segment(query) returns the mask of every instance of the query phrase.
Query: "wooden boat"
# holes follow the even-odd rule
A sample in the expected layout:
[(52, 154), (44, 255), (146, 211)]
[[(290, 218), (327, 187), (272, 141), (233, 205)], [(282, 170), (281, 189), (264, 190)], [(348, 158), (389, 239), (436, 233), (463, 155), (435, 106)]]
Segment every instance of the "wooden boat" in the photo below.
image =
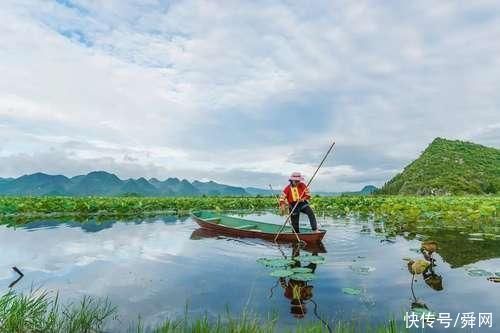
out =
[[(219, 214), (208, 211), (200, 211), (192, 213), (192, 218), (203, 228), (207, 229), (231, 236), (245, 238), (258, 238), (273, 241), (280, 229), (281, 225), (250, 220)], [(307, 243), (312, 243), (321, 241), (327, 231), (319, 228), (319, 232), (314, 232), (309, 228), (300, 228), (299, 238)], [(291, 227), (287, 225), (278, 238), (278, 242), (295, 242), (297, 239)]]

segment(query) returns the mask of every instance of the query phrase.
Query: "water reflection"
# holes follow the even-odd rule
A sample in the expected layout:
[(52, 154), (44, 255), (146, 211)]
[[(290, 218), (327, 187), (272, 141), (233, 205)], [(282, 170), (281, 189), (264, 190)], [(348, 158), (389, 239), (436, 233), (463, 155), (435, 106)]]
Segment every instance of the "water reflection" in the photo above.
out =
[(438, 249), (438, 243), (435, 241), (425, 241), (421, 243), (420, 252), (424, 258), (418, 258), (414, 260), (409, 260), (407, 265), (409, 273), (412, 275), (410, 287), (412, 295), (412, 299), (410, 307), (411, 311), (418, 313), (429, 313), (430, 309), (422, 299), (418, 299), (415, 293), (414, 284), (417, 280), (415, 276), (422, 275), (422, 278), (426, 285), (435, 291), (443, 291), (443, 280), (442, 276), (436, 273), (435, 268), (437, 266), (436, 261), (433, 257), (433, 255)]
[[(281, 277), (280, 276), (279, 281), (280, 286), (284, 289), (284, 295), (290, 302), (290, 313), (296, 318), (303, 318), (307, 311), (307, 307), (306, 304), (313, 298), (313, 286), (307, 281), (299, 280), (291, 278)], [(297, 244), (293, 244), (291, 257), (295, 262), (291, 265), (291, 269), (304, 268), (304, 272), (309, 272), (314, 275), (318, 264), (313, 263), (309, 263), (306, 265), (301, 265), (300, 255), (301, 247)], [(312, 256), (318, 256), (318, 252), (311, 252)]]
[(10, 283), (8, 287), (9, 289), (14, 287), (24, 276), (24, 275), (18, 268), (14, 266), (13, 268), (12, 266), (12, 270), (18, 274), (18, 275), (17, 279)]
[[(295, 327), (298, 318), (358, 319), (369, 324), (378, 324), (386, 318), (406, 312), (408, 308), (455, 313), (471, 311), (500, 313), (500, 290), (494, 280), (500, 277), (500, 241), (479, 237), (476, 230), (422, 229), (400, 226), (396, 229), (387, 224), (351, 219), (333, 219), (322, 221), (328, 232), (323, 243), (309, 245), (305, 248), (295, 248), (285, 245), (278, 247), (264, 240), (231, 238), (200, 228), (186, 217), (160, 216), (161, 217), (79, 221), (46, 219), (15, 227), (0, 225), (0, 293), (19, 277), (11, 268), (16, 265), (26, 276), (12, 287), (17, 291), (27, 292), (33, 286), (60, 292), (62, 302), (78, 300), (82, 295), (110, 298), (119, 308), (121, 318), (136, 318), (139, 313), (147, 325), (157, 325), (167, 318), (182, 318), (189, 303), (189, 315), (195, 317), (207, 312), (214, 318), (229, 308), (235, 314), (248, 309), (262, 316), (279, 311), (279, 325), (286, 328)], [(290, 268), (310, 269), (316, 279), (307, 282), (287, 277), (271, 277), (269, 269), (256, 265), (257, 257), (299, 258)], [(401, 259), (411, 257), (413, 261), (421, 260), (429, 263), (420, 274), (414, 275)], [(327, 259), (323, 265), (312, 264), (300, 258), (307, 255), (321, 257), (328, 250)], [(281, 224), (281, 217), (269, 214), (244, 217)], [(124, 320), (123, 326), (109, 331), (125, 331), (129, 322)], [(359, 294), (344, 293), (349, 288), (363, 291)]]
[[(313, 303), (313, 315), (323, 323), (330, 333), (331, 331), (328, 321), (321, 317), (318, 312), (318, 305), (313, 299), (314, 293), (314, 287), (311, 282), (306, 279), (298, 279), (293, 276), (287, 277), (279, 277), (277, 283), (270, 289), (270, 299), (274, 293), (274, 289), (278, 284), (283, 290), (283, 295), (290, 303), (290, 313), (294, 318), (301, 319), (305, 316), (308, 310), (308, 304)], [(298, 243), (292, 244), (290, 257), (294, 262), (289, 269), (304, 272), (315, 275), (318, 264), (302, 258), (307, 258), (310, 256), (301, 256), (301, 251), (308, 253), (313, 257), (318, 257), (318, 253), (327, 253), (322, 242), (313, 247), (305, 248)], [(287, 257), (284, 250), (278, 244), (278, 248), (286, 260)]]

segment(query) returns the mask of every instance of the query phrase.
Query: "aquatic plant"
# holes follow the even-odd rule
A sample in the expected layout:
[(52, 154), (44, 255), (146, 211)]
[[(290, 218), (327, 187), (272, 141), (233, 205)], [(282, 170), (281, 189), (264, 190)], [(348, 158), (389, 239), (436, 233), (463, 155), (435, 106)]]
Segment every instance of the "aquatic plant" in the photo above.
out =
[(362, 289), (358, 288), (349, 287), (345, 287), (341, 289), (344, 294), (351, 295), (358, 295), (362, 294)]
[(417, 260), (409, 262), (409, 266), (411, 273), (416, 274), (421, 274), (430, 266), (430, 262), (427, 261), (422, 259), (417, 259)]
[[(33, 332), (56, 333), (94, 333), (108, 331), (107, 327), (111, 320), (119, 320), (126, 323), (130, 319), (117, 317), (117, 309), (107, 300), (97, 300), (85, 295), (80, 302), (60, 306), (57, 294), (42, 291), (38, 291), (25, 295), (10, 291), (0, 296), (0, 332), (5, 333)], [(145, 328), (140, 318), (135, 324), (130, 324), (128, 332), (183, 333), (218, 333), (229, 332), (252, 333), (271, 333), (276, 331), (301, 333), (312, 332), (328, 332), (329, 326), (333, 332), (344, 333), (364, 332), (395, 333), (408, 331), (402, 322), (390, 319), (384, 324), (373, 326), (364, 323), (353, 321), (304, 321), (299, 323), (292, 329), (277, 328), (278, 318), (276, 314), (272, 314), (265, 316), (258, 316), (246, 311), (240, 314), (233, 315), (228, 311), (214, 319), (204, 315), (194, 318), (189, 318), (186, 311), (184, 318), (176, 319), (167, 319), (157, 327), (151, 327)]]
[(291, 270), (287, 269), (277, 269), (279, 270), (275, 270), (270, 273), (270, 276), (277, 277), (288, 277), (294, 274), (295, 273)]
[(291, 259), (277, 258), (260, 258), (256, 260), (256, 261), (266, 267), (284, 267), (292, 265), (295, 262)]
[[(180, 214), (185, 214), (197, 210), (217, 210), (221, 211), (236, 210), (246, 210), (250, 211), (271, 209), (276, 208), (276, 201), (274, 197), (172, 197), (156, 198), (134, 197), (54, 197), (0, 197), (0, 220), (4, 223), (24, 223), (33, 218), (44, 216), (54, 217), (70, 215), (75, 216), (137, 216), (155, 214), (168, 212)], [(477, 225), (482, 222), (500, 222), (500, 196), (340, 196), (336, 197), (313, 197), (310, 204), (318, 213), (339, 217), (355, 215), (387, 223), (406, 223), (423, 222), (424, 227), (441, 227), (473, 224)], [(492, 229), (487, 232), (499, 236), (500, 230)], [(491, 225), (492, 228), (499, 226)]]
[(88, 296), (83, 297), (79, 303), (71, 303), (68, 305), (60, 306), (57, 294), (53, 295), (45, 291), (33, 291), (27, 295), (19, 294), (9, 290), (8, 292), (0, 296), (0, 331), (8, 333), (29, 332), (66, 333), (89, 332), (100, 332), (103, 330), (105, 323), (116, 315), (116, 308), (106, 299), (95, 299)]
[(310, 281), (316, 278), (315, 274), (311, 273), (295, 273), (289, 277), (292, 280), (300, 281), (304, 281), (305, 282)]

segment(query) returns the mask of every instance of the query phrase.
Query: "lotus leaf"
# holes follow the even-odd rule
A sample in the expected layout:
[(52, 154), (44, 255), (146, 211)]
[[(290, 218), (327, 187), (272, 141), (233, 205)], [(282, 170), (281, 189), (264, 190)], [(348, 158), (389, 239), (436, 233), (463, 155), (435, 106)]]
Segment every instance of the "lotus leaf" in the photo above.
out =
[(358, 274), (364, 275), (368, 275), (371, 272), (375, 270), (375, 267), (367, 266), (360, 266), (350, 265), (349, 268), (353, 271)]
[(485, 270), (476, 268), (469, 268), (471, 269), (467, 269), (467, 274), (472, 277), (480, 277), (487, 276), (491, 275), (491, 273)]
[(429, 317), (433, 315), (434, 315), (435, 318), (435, 313), (432, 311), (423, 307), (416, 307), (412, 309), (412, 312), (416, 314), (421, 318), (423, 315), (425, 319), (428, 315)]
[(362, 292), (363, 291), (359, 288), (344, 287), (343, 289), (342, 287), (342, 291), (344, 294), (351, 295), (360, 295)]
[(269, 261), (269, 259), (265, 258), (258, 258), (256, 261), (256, 262), (265, 266), (266, 266)]
[(295, 273), (289, 277), (291, 279), (299, 281), (310, 281), (314, 279), (315, 277), (315, 275), (311, 273)]
[(316, 264), (323, 264), (325, 261), (325, 257), (319, 256), (312, 256), (307, 260), (311, 263)]
[(271, 272), (270, 275), (274, 277), (288, 277), (294, 274), (295, 273), (291, 270), (285, 269), (279, 269)]
[(427, 269), (430, 264), (428, 261), (422, 259), (418, 259), (411, 264), (411, 270), (413, 274), (421, 274)]
[(262, 264), (267, 267), (283, 267), (291, 265), (294, 261), (290, 259), (276, 258), (260, 258), (256, 261), (261, 264)]
[(311, 273), (312, 271), (312, 269), (311, 268), (303, 267), (296, 267), (289, 270), (293, 272), (294, 273)]
[(325, 257), (321, 256), (306, 255), (302, 255), (300, 256), (294, 257), (293, 259), (297, 261), (301, 261), (308, 262), (316, 264), (320, 264), (324, 263), (325, 259)]

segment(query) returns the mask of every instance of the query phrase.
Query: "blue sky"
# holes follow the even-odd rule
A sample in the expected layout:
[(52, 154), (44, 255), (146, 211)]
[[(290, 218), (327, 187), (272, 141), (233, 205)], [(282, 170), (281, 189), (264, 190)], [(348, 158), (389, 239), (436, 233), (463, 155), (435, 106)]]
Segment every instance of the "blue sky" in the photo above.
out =
[(414, 2), (382, 1), (180, 1), (70, 0), (48, 1), (6, 0), (0, 4), (0, 178), (39, 171), (70, 176), (96, 170), (111, 171), (122, 177), (178, 177), (216, 181), (238, 185), (266, 187), (269, 182), (277, 186), (285, 181), (288, 173), (297, 170), (310, 176), (332, 139), (338, 146), (312, 188), (331, 191), (356, 190), (366, 184), (381, 185), (413, 159), (437, 136), (472, 141), (495, 147), (500, 147), (500, 6), (499, 1), (418, 1)]

